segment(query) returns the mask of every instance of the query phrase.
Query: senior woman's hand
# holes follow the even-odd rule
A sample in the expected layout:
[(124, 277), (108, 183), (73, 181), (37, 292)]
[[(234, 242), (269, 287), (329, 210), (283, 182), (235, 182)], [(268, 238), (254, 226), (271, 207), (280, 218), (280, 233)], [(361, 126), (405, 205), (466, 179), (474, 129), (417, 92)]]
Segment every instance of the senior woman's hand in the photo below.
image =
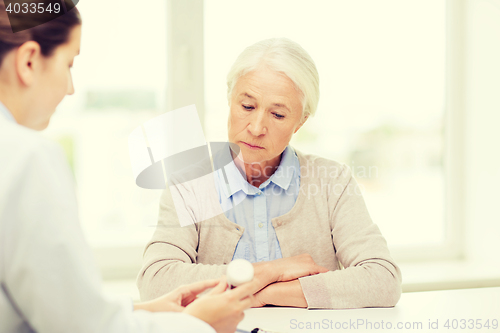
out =
[(261, 307), (266, 305), (287, 306), (306, 308), (308, 305), (307, 301), (305, 297), (299, 280), (292, 280), (294, 281), (278, 282), (272, 283), (254, 295), (251, 306), (254, 308)]
[(274, 282), (280, 282), (291, 281), (299, 278), (305, 276), (328, 272), (327, 268), (317, 265), (309, 254), (303, 254), (295, 256), (271, 261), (255, 263), (253, 264), (255, 272), (254, 279), (258, 282), (259, 290)]

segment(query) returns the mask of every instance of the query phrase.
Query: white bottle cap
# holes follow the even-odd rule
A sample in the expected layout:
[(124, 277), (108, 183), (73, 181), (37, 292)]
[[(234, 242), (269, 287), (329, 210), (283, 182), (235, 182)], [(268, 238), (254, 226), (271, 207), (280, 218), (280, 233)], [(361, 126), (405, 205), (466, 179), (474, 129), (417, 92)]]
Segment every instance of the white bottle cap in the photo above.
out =
[(230, 262), (227, 268), (226, 276), (228, 285), (236, 287), (252, 280), (254, 276), (254, 269), (252, 264), (248, 261), (244, 259), (236, 259)]

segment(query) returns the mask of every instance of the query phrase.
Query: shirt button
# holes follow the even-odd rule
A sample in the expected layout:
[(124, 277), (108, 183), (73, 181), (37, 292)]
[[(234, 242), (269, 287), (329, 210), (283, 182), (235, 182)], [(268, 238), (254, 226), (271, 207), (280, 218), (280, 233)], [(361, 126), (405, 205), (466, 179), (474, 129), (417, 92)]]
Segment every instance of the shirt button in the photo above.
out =
[(257, 194), (259, 197), (262, 193), (263, 192), (258, 192)]
[(261, 228), (263, 227), (263, 223), (259, 223), (258, 225), (260, 229)]

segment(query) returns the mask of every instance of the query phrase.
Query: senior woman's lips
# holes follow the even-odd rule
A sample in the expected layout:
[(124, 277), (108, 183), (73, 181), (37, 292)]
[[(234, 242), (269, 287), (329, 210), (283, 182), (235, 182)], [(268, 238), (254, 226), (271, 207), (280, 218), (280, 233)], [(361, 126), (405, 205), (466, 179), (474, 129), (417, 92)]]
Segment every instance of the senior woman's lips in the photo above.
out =
[(256, 150), (263, 149), (265, 148), (259, 146), (253, 145), (250, 144), (243, 141), (240, 141), (250, 149)]

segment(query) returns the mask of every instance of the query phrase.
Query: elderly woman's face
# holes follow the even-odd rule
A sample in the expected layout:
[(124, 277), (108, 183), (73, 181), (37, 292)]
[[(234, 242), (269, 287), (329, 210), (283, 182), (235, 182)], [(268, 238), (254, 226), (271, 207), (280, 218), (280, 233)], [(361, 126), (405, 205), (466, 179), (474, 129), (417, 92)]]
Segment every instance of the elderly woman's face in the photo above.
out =
[(249, 73), (239, 78), (233, 90), (230, 102), (230, 112), (228, 122), (228, 133), (229, 141), (238, 145), (242, 152), (244, 163), (258, 163), (278, 158), (288, 144), (292, 136), (302, 125), (302, 110), (301, 95), (292, 82), (287, 76), (267, 69), (260, 69)]

